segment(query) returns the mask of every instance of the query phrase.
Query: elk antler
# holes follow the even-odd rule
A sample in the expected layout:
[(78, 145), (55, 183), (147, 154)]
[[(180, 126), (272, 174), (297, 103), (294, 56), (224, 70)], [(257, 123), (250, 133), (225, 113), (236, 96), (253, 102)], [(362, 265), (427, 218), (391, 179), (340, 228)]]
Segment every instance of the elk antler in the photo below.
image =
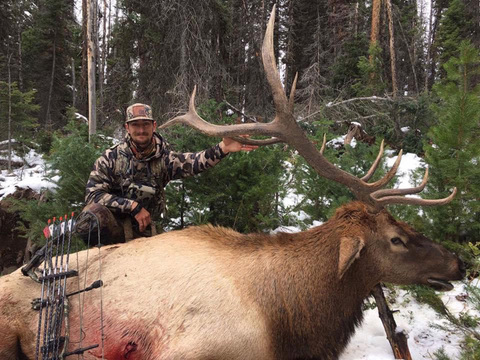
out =
[[(232, 137), (241, 143), (255, 145), (265, 145), (281, 142), (286, 143), (296, 150), (319, 175), (347, 186), (354, 194), (357, 199), (367, 202), (379, 209), (385, 205), (390, 204), (440, 205), (450, 202), (456, 194), (456, 188), (448, 198), (434, 200), (406, 197), (405, 195), (418, 193), (425, 187), (428, 176), (428, 169), (420, 186), (407, 189), (382, 189), (395, 175), (400, 163), (402, 155), (401, 150), (394, 165), (382, 179), (372, 183), (368, 183), (380, 163), (384, 148), (384, 142), (382, 141), (379, 153), (371, 168), (364, 177), (358, 178), (334, 166), (322, 155), (325, 147), (325, 136), (320, 152), (316, 147), (307, 137), (304, 132), (298, 125), (293, 114), (295, 92), (298, 74), (295, 76), (289, 98), (288, 99), (281, 82), (274, 55), (273, 37), (276, 6), (272, 10), (266, 31), (262, 48), (262, 57), (266, 78), (271, 88), (276, 114), (274, 119), (268, 123), (248, 123), (232, 125), (216, 125), (208, 123), (199, 116), (195, 109), (195, 103), (196, 86), (190, 99), (188, 113), (178, 116), (166, 122), (159, 128), (165, 128), (178, 123), (182, 123), (190, 126), (207, 135), (223, 137)], [(244, 134), (270, 136), (269, 140), (256, 140), (239, 136)]]

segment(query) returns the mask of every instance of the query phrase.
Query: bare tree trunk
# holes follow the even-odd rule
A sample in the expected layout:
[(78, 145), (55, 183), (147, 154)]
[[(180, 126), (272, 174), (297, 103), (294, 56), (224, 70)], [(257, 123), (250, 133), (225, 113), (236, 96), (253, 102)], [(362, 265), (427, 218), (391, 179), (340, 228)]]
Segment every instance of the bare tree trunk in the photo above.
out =
[(372, 21), (371, 28), (370, 41), (370, 45), (374, 45), (377, 44), (379, 35), (380, 10), (381, 8), (381, 0), (373, 0), (372, 9)]
[(181, 220), (180, 227), (182, 230), (185, 226), (185, 218), (184, 220), (185, 214), (185, 203), (186, 205), (185, 197), (186, 199), (185, 190), (185, 186), (183, 180), (181, 184), (182, 197), (180, 209), (180, 218)]
[(108, 17), (107, 22), (108, 20), (107, 37), (107, 56), (110, 52), (110, 37), (112, 26), (112, 13), (111, 15), (112, 0), (109, 0), (108, 5)]
[(359, 9), (359, 2), (358, 0), (355, 4), (355, 8), (354, 23), (354, 34), (356, 38), (358, 34), (358, 33)]
[(75, 61), (73, 57), (72, 57), (71, 61), (72, 79), (72, 106), (76, 108), (76, 82), (75, 65)]
[[(373, 0), (372, 7), (372, 21), (371, 26), (370, 43), (370, 47), (378, 45), (379, 29), (380, 18), (381, 0)], [(369, 57), (370, 64), (373, 65), (374, 59), (374, 58), (371, 54)], [(375, 77), (375, 72), (371, 72), (370, 74), (370, 78), (372, 81)]]
[(187, 50), (186, 37), (187, 29), (184, 29), (181, 34), (180, 37), (180, 63), (179, 61), (180, 77), (182, 79), (184, 79), (187, 72)]
[(20, 25), (18, 25), (17, 32), (18, 52), (17, 65), (18, 69), (18, 88), (23, 91), (23, 74), (22, 53), (22, 46), (21, 33), (21, 29)]
[(96, 105), (95, 60), (95, 48), (94, 25), (95, 16), (94, 15), (96, 0), (87, 0), (87, 11), (88, 15), (87, 22), (87, 52), (88, 74), (88, 97), (89, 131), (89, 141), (91, 141), (91, 137), (96, 133)]
[(102, 124), (104, 121), (104, 90), (105, 68), (107, 53), (106, 33), (107, 31), (107, 0), (103, 0), (103, 28), (102, 41), (101, 62), (99, 73), (99, 92), (100, 112)]
[(52, 63), (52, 68), (50, 82), (48, 97), (47, 103), (46, 118), (46, 128), (50, 130), (52, 130), (53, 126), (51, 115), (51, 106), (53, 90), (55, 74), (56, 62), (56, 31), (54, 34), (53, 44)]
[(117, 24), (119, 19), (119, 7), (117, 3), (116, 2), (115, 10), (115, 14), (114, 23)]
[(386, 4), (388, 20), (389, 24), (389, 35), (390, 39), (389, 43), (390, 51), (391, 73), (392, 83), (392, 91), (394, 99), (398, 95), (398, 88), (396, 76), (396, 57), (395, 52), (394, 31), (394, 27), (392, 9), (391, 0), (386, 0)]
[(12, 146), (11, 142), (12, 138), (12, 133), (11, 128), (12, 120), (11, 91), (11, 60), (12, 54), (11, 52), (8, 56), (7, 68), (8, 74), (8, 172), (11, 173), (12, 171), (11, 161), (12, 155)]
[(377, 285), (372, 292), (374, 296), (379, 314), (380, 319), (381, 318), (388, 340), (390, 344), (395, 357), (395, 359), (412, 360), (411, 355), (409, 351), (407, 339), (404, 333), (397, 331), (397, 326), (392, 313), (388, 306), (385, 299), (381, 285)]
[(87, 52), (88, 45), (87, 41), (88, 37), (87, 31), (88, 15), (87, 0), (82, 0), (82, 39), (83, 37), (82, 46), (82, 59), (80, 75), (78, 90), (78, 96), (79, 110), (86, 111), (86, 106), (85, 108), (87, 92), (88, 84), (88, 50)]
[(425, 78), (424, 91), (427, 92), (429, 91), (429, 81), (430, 75), (428, 70), (430, 67), (431, 59), (432, 43), (432, 39), (433, 33), (432, 35), (433, 27), (433, 1), (430, 1), (429, 27), (428, 28), (427, 49), (427, 56), (425, 70)]
[(412, 70), (412, 73), (414, 78), (415, 90), (418, 95), (420, 87), (419, 89), (417, 71), (416, 73), (415, 64), (416, 54), (415, 41), (412, 42), (413, 53), (413, 55), (411, 50), (410, 49), (410, 45), (407, 40), (400, 19), (397, 19), (398, 25), (400, 29), (402, 36), (403, 39), (405, 43), (409, 58)]

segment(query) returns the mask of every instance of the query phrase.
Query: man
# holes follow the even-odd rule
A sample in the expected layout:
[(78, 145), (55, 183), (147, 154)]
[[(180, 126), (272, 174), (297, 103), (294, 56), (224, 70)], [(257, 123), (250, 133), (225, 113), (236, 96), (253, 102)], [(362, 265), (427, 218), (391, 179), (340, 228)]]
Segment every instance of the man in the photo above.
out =
[(94, 244), (97, 240), (95, 235), (98, 230), (92, 231), (98, 218), (102, 244), (106, 244), (125, 241), (137, 237), (154, 235), (156, 231), (154, 221), (163, 213), (165, 205), (164, 187), (172, 180), (195, 175), (215, 165), (230, 152), (249, 151), (257, 147), (242, 144), (230, 138), (224, 138), (219, 144), (198, 153), (182, 153), (171, 151), (167, 142), (155, 131), (157, 124), (153, 117), (151, 107), (144, 104), (137, 103), (128, 107), (125, 128), (128, 133), (124, 142), (107, 150), (95, 163), (86, 187), (86, 205), (77, 222), (77, 232), (86, 240), (90, 239), (90, 243)]

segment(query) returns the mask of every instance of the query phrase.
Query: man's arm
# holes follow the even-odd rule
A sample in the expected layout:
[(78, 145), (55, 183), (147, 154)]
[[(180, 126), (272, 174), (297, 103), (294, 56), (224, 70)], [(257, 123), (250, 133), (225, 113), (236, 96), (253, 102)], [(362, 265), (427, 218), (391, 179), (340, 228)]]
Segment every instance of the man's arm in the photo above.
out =
[(111, 193), (114, 186), (114, 176), (113, 178), (114, 160), (111, 158), (112, 150), (107, 150), (95, 163), (86, 186), (86, 196), (85, 200), (86, 204), (97, 203), (106, 206), (111, 210), (118, 213), (125, 213), (130, 214), (134, 208), (134, 201)]
[(168, 179), (171, 180), (183, 178), (198, 174), (209, 168), (214, 166), (227, 155), (221, 150), (219, 143), (211, 148), (199, 152), (185, 153), (170, 151), (166, 151), (165, 164), (167, 169)]
[(257, 146), (243, 145), (232, 139), (228, 138), (224, 138), (220, 143), (210, 148), (203, 151), (191, 153), (183, 153), (168, 151), (165, 159), (169, 180), (179, 179), (198, 174), (209, 168), (214, 166), (230, 152), (245, 151), (249, 151), (257, 148)]

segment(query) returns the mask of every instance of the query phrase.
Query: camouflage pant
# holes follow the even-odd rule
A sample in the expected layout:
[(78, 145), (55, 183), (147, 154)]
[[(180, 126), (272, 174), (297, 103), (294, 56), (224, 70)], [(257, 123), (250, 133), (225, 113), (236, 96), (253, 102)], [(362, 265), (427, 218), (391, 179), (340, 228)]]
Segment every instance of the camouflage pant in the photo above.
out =
[(77, 220), (76, 231), (85, 243), (92, 245), (98, 244), (98, 234), (100, 231), (100, 243), (104, 245), (124, 242), (135, 238), (152, 236), (150, 227), (142, 233), (139, 232), (136, 222), (129, 214), (115, 214), (105, 206), (96, 203), (92, 203), (84, 207)]

